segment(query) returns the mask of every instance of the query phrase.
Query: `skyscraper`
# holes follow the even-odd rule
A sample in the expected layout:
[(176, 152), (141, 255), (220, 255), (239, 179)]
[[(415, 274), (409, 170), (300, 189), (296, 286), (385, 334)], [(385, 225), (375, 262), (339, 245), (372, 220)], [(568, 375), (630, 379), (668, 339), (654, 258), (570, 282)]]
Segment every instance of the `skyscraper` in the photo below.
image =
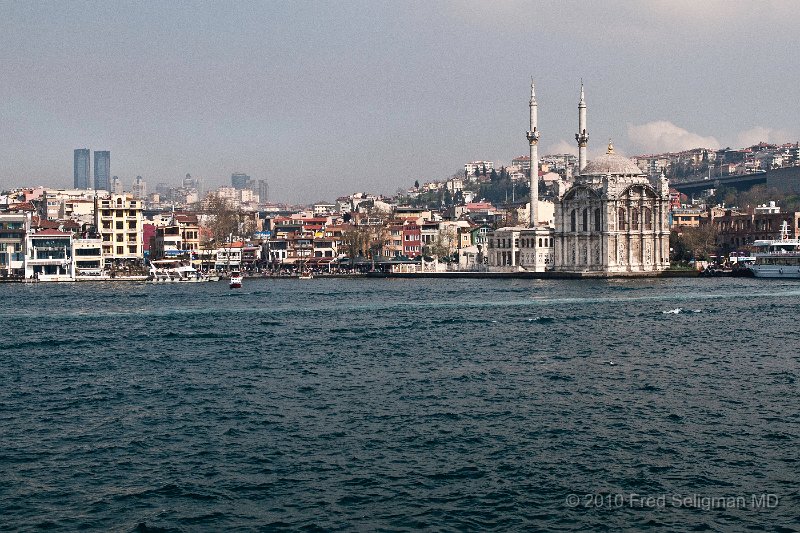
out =
[(241, 190), (244, 189), (248, 189), (253, 190), (254, 186), (254, 181), (251, 177), (246, 174), (242, 173), (234, 173), (231, 177), (231, 183), (233, 188)]
[(258, 188), (259, 202), (263, 204), (267, 202), (269, 194), (269, 188), (267, 180), (258, 180)]
[(90, 189), (90, 149), (86, 148), (74, 149), (74, 188), (79, 189)]
[(133, 184), (132, 189), (133, 194), (134, 198), (142, 200), (146, 199), (147, 195), (147, 188), (145, 180), (141, 176), (137, 176)]
[(96, 190), (110, 190), (110, 151), (94, 151), (94, 182)]
[(124, 190), (123, 184), (121, 179), (117, 176), (113, 176), (111, 180), (111, 192), (115, 194), (123, 194)]

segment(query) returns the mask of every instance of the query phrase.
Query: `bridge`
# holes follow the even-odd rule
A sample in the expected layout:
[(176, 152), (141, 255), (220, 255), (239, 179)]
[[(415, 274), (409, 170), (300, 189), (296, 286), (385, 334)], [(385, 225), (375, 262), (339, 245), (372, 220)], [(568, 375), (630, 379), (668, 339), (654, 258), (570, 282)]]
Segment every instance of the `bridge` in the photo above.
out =
[(741, 175), (719, 177), (675, 183), (671, 183), (670, 187), (689, 196), (693, 196), (707, 189), (723, 187), (730, 187), (741, 191), (745, 191), (756, 185), (765, 185), (769, 188), (785, 194), (800, 194), (800, 166), (780, 168), (764, 172)]
[(755, 185), (767, 183), (767, 172), (760, 173), (718, 177), (713, 177), (709, 179), (696, 180), (677, 183), (670, 183), (670, 187), (680, 192), (689, 196), (693, 196), (705, 190), (714, 188), (729, 187), (742, 191), (748, 190)]

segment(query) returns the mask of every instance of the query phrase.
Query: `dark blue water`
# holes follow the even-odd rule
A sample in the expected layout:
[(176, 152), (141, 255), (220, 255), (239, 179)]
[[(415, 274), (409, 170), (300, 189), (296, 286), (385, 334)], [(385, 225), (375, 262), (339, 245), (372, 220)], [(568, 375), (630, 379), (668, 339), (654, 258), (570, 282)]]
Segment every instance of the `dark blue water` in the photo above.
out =
[[(231, 291), (224, 283), (166, 287), (135, 284), (1, 285), (0, 426), (0, 528), (12, 530), (253, 530), (277, 528), (335, 530), (530, 530), (797, 531), (800, 527), (800, 426), (798, 325), (800, 282), (740, 279), (597, 281), (458, 280), (247, 280), (244, 289)], [(711, 497), (745, 498), (745, 505), (709, 503)]]

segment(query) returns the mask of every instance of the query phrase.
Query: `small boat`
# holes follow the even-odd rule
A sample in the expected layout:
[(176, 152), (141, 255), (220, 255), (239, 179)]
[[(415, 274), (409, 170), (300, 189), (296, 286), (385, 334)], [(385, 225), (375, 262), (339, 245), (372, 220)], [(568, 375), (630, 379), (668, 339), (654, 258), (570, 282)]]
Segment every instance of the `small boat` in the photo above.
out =
[(304, 280), (308, 280), (313, 279), (313, 275), (310, 273), (302, 273), (299, 275), (299, 279)]
[(749, 266), (755, 277), (764, 278), (800, 278), (800, 239), (789, 239), (788, 223), (784, 221), (781, 228), (780, 237), (774, 240), (757, 240), (752, 244), (760, 250), (754, 254), (755, 262)]
[(230, 289), (238, 288), (242, 288), (243, 277), (240, 271), (232, 271), (230, 276), (229, 285)]

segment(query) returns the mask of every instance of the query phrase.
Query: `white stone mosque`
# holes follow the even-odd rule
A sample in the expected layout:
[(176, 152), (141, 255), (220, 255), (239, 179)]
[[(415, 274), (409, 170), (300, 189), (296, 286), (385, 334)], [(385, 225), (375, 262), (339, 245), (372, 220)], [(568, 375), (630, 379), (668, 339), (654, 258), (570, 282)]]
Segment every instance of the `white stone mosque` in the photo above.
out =
[(530, 180), (531, 198), (528, 226), (505, 227), (494, 231), (489, 240), (488, 258), (490, 271), (507, 272), (531, 271), (538, 272), (552, 271), (590, 276), (622, 276), (653, 275), (669, 267), (669, 229), (668, 220), (669, 192), (667, 180), (663, 176), (655, 182), (649, 178), (630, 160), (615, 153), (610, 141), (606, 154), (586, 163), (588, 139), (584, 90), (582, 83), (578, 108), (578, 132), (575, 136), (578, 146), (578, 174), (557, 184), (553, 224), (540, 220), (538, 143), (540, 135), (538, 128), (538, 107), (532, 80), (530, 103), (530, 129), (526, 134), (530, 148), (531, 174)]

